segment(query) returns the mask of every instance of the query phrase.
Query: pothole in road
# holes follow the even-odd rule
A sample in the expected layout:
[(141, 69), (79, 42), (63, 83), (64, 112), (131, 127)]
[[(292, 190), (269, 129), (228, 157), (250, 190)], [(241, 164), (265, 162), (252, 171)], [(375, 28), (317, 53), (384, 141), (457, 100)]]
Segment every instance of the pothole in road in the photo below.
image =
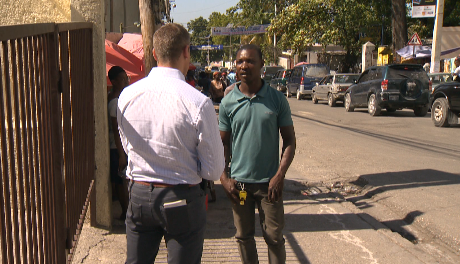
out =
[[(310, 199), (333, 199), (337, 201), (349, 201), (358, 208), (365, 211), (365, 207), (363, 208), (360, 201), (361, 199), (357, 200), (353, 198), (361, 195), (370, 198), (375, 194), (366, 187), (367, 183), (363, 178), (358, 178), (357, 180), (353, 181), (315, 182), (317, 183), (309, 182), (302, 182), (303, 187), (299, 194), (306, 196)], [(397, 219), (390, 221), (380, 221), (370, 215), (374, 220), (379, 222), (387, 227), (393, 232), (397, 233), (402, 237), (414, 244), (419, 242), (416, 236), (404, 227), (412, 223), (419, 214), (419, 211), (410, 213), (403, 219)], [(359, 217), (363, 220), (367, 222), (365, 218)]]
[(315, 199), (315, 196), (328, 194), (331, 197), (337, 198), (341, 196), (344, 197), (354, 196), (360, 194), (366, 184), (361, 183), (356, 181), (350, 182), (338, 181), (333, 182), (326, 182), (310, 183), (306, 182), (302, 184), (307, 188), (301, 191), (301, 194)]

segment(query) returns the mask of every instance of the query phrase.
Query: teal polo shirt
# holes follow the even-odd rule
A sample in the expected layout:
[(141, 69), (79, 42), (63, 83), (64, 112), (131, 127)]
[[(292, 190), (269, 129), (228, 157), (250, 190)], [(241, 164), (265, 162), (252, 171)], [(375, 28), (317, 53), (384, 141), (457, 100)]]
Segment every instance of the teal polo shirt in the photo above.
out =
[(249, 183), (261, 183), (268, 182), (276, 173), (279, 167), (279, 128), (293, 125), (289, 103), (282, 93), (272, 88), (265, 81), (262, 87), (256, 95), (251, 98), (248, 97), (241, 92), (238, 85), (226, 96), (222, 99), (219, 109), (219, 131), (231, 132), (232, 144), (232, 155), (230, 177), (239, 181)]

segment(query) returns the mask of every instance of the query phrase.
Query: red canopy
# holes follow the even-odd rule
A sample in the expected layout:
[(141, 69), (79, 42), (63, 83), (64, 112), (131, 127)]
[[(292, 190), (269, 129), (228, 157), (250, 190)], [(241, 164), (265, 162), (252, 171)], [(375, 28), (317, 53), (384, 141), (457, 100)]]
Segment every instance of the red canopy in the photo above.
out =
[(106, 60), (106, 74), (108, 87), (112, 85), (110, 81), (107, 76), (108, 72), (112, 66), (118, 66), (122, 67), (130, 78), (130, 84), (134, 83), (145, 76), (143, 64), (142, 60), (140, 59), (130, 52), (124, 49), (118, 45), (108, 40), (105, 40)]
[(119, 46), (134, 54), (137, 57), (143, 61), (144, 57), (144, 53), (142, 36), (141, 34), (129, 33), (124, 33), (123, 36), (118, 43)]
[(310, 63), (307, 62), (300, 62), (296, 64), (295, 67), (303, 65), (306, 65)]

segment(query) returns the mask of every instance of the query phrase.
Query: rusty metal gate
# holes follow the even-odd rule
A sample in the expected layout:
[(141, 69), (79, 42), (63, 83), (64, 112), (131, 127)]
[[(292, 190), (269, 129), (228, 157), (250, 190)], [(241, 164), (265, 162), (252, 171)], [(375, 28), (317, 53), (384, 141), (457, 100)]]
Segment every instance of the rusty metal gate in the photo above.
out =
[(69, 23), (59, 24), (49, 23), (0, 27), (0, 176), (2, 183), (0, 190), (0, 257), (1, 263), (65, 263), (70, 261), (82, 226), (94, 180), (94, 136), (92, 42), (92, 23)]

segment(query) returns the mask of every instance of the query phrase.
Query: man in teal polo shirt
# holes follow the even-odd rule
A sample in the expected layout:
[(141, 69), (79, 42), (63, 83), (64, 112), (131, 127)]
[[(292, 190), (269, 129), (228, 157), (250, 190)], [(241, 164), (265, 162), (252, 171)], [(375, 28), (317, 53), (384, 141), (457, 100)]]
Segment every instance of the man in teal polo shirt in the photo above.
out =
[[(237, 241), (242, 263), (258, 263), (258, 256), (254, 238), (255, 228), (255, 205), (258, 209), (263, 233), (268, 248), (269, 263), (285, 263), (286, 259), (285, 243), (282, 232), (284, 225), (284, 212), (282, 195), (285, 175), (294, 157), (296, 145), (295, 134), (289, 104), (283, 94), (272, 88), (260, 78), (260, 71), (263, 65), (262, 54), (260, 48), (254, 45), (248, 44), (241, 47), (237, 52), (236, 65), (237, 74), (241, 81), (221, 102), (219, 112), (219, 128), (225, 152), (226, 168), (221, 177), (221, 181), (228, 197), (233, 203), (234, 224), (237, 230), (235, 237)], [(279, 157), (279, 133), (283, 142), (281, 161)]]

